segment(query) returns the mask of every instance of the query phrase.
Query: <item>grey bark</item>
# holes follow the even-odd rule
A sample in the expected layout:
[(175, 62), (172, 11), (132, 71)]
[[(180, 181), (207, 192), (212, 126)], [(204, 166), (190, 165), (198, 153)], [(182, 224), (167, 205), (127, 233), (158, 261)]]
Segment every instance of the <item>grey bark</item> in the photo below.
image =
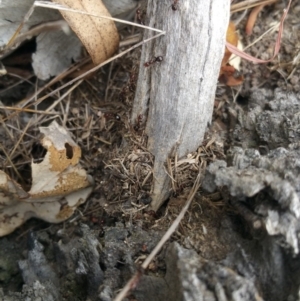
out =
[[(148, 137), (148, 149), (155, 157), (153, 174), (152, 209), (157, 210), (169, 195), (170, 179), (165, 170), (165, 164), (168, 157), (176, 154), (180, 157), (184, 156), (190, 152), (195, 151), (201, 144), (207, 125), (211, 120), (216, 85), (224, 50), (226, 31), (228, 23), (230, 0), (178, 0), (177, 5), (177, 10), (172, 9), (173, 0), (148, 1), (147, 14), (149, 21), (148, 25), (166, 31), (166, 35), (145, 44), (142, 51), (139, 75), (132, 116), (132, 124), (136, 123), (140, 115), (146, 118), (146, 133)], [(163, 62), (155, 63), (146, 68), (143, 64), (158, 56), (163, 56)], [(150, 31), (145, 31), (145, 38), (155, 35)]]

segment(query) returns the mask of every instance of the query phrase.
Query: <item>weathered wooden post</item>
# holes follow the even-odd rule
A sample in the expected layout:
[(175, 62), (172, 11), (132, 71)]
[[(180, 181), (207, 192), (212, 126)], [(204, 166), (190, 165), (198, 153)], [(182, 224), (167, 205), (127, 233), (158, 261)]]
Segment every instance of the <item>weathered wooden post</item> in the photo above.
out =
[[(221, 62), (224, 52), (226, 31), (228, 27), (230, 0), (149, 0), (147, 10), (148, 25), (166, 31), (166, 35), (152, 41), (143, 46), (138, 80), (132, 116), (132, 124), (136, 121), (139, 115), (146, 116), (146, 133), (148, 137), (148, 148), (155, 157), (153, 176), (154, 186), (151, 206), (156, 211), (169, 195), (170, 179), (164, 167), (168, 156), (174, 155), (175, 150), (180, 158), (192, 151), (196, 150), (201, 144), (207, 125), (211, 120), (216, 86)], [(144, 63), (158, 56), (162, 56), (164, 60), (160, 63), (155, 63), (148, 67), (144, 67)], [(146, 30), (144, 38), (150, 38), (154, 33)]]

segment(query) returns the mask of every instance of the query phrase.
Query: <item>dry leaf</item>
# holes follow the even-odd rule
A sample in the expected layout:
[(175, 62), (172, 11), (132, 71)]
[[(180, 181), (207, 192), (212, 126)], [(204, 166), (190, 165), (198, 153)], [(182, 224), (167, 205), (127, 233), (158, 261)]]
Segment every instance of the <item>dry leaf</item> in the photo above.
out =
[[(226, 37), (226, 41), (231, 44), (235, 46), (237, 46), (238, 42), (238, 36), (237, 36), (235, 24), (231, 21), (230, 20), (227, 30)], [(227, 47), (225, 49), (225, 53), (222, 62), (222, 66), (227, 64), (228, 61), (231, 55), (231, 53)]]
[(70, 217), (78, 206), (84, 202), (92, 191), (93, 187), (93, 180), (79, 164), (79, 160), (81, 155), (81, 150), (71, 138), (66, 130), (60, 126), (55, 121), (48, 127), (40, 128), (40, 131), (45, 135), (42, 141), (42, 145), (48, 150), (42, 162), (38, 163), (32, 163), (32, 185), (29, 192), (24, 191), (22, 187), (2, 171), (0, 171), (0, 236), (7, 235), (31, 217), (36, 217), (52, 223), (58, 223), (63, 221)]
[[(114, 21), (102, 18), (95, 17), (85, 14), (63, 10), (61, 13), (73, 30), (77, 35), (89, 53), (94, 63), (99, 64), (103, 62), (114, 54), (118, 48), (119, 42), (119, 35)], [(110, 14), (104, 5), (101, 0), (55, 0), (54, 2), (67, 6), (72, 9), (78, 10), (99, 16), (105, 16), (110, 17)]]
[(58, 11), (45, 8), (36, 8), (15, 39), (10, 47), (6, 48), (7, 44), (15, 33), (33, 4), (35, 0), (16, 0), (12, 1), (6, 0), (1, 0), (0, 5), (0, 58), (7, 56), (15, 49), (20, 46), (23, 42), (36, 36), (37, 50), (32, 56), (32, 64), (35, 74), (41, 79), (45, 80), (62, 72), (69, 67), (72, 62), (79, 59), (82, 51), (82, 44), (74, 33), (69, 31), (67, 35), (62, 29), (70, 28), (64, 21), (60, 20), (61, 16)]
[(37, 44), (37, 48), (35, 53), (33, 53), (32, 58), (33, 60), (32, 65), (36, 76), (41, 79), (44, 80), (48, 79), (52, 76), (59, 74), (67, 69), (73, 61), (77, 61), (81, 56), (82, 51), (82, 47), (81, 43), (75, 34), (71, 33), (67, 35), (62, 31), (57, 31), (53, 32), (46, 32), (41, 34), (36, 38)]
[[(236, 58), (237, 62), (232, 60), (232, 63), (230, 59), (232, 56), (232, 54), (230, 50), (226, 47), (225, 49), (225, 53), (223, 58), (219, 75), (219, 81), (227, 85), (228, 86), (235, 86), (239, 85), (243, 83), (244, 79), (242, 75), (237, 74), (237, 70), (239, 69), (240, 57)], [(226, 35), (226, 41), (231, 44), (235, 46), (237, 46), (239, 42), (238, 36), (236, 32), (235, 24), (231, 21), (230, 20), (228, 27)], [(234, 67), (233, 63), (235, 63)]]
[[(30, 9), (34, 2), (34, 0), (16, 0), (12, 1), (8, 0), (2, 0), (0, 3), (0, 47), (6, 46), (8, 42), (15, 33), (20, 24), (22, 23), (25, 16)], [(61, 18), (58, 12), (53, 10), (39, 9), (37, 13), (33, 13), (30, 19), (24, 25), (21, 30), (20, 34), (24, 34), (31, 28), (35, 26), (44, 22), (58, 20)]]
[(229, 65), (226, 65), (221, 67), (221, 71), (219, 77), (219, 81), (225, 84), (230, 87), (240, 85), (243, 83), (244, 79), (243, 75), (240, 75), (234, 67)]

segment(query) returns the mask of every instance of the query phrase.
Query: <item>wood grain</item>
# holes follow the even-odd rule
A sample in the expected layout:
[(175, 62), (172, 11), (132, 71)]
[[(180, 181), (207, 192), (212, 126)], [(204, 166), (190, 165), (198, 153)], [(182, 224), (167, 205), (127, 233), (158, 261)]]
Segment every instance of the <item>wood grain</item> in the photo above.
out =
[[(216, 86), (222, 58), (224, 53), (226, 30), (228, 25), (230, 0), (178, 0), (178, 10), (172, 10), (173, 0), (155, 1), (149, 0), (147, 10), (147, 25), (166, 31), (166, 35), (155, 40), (151, 43), (145, 44), (142, 51), (139, 75), (132, 115), (132, 124), (136, 121), (139, 115), (147, 116), (146, 133), (148, 137), (148, 148), (155, 157), (152, 199), (151, 208), (157, 210), (170, 194), (170, 179), (164, 167), (168, 157), (176, 153), (181, 157), (195, 150), (201, 145), (207, 125), (210, 123), (212, 114)], [(143, 64), (158, 56), (163, 56), (163, 61), (147, 67)], [(146, 31), (143, 38), (148, 38), (154, 35), (154, 32)]]

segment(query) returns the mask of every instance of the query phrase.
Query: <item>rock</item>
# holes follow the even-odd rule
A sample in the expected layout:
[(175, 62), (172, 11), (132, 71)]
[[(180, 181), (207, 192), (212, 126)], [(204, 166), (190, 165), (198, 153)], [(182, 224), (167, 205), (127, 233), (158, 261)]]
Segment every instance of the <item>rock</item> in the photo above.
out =
[[(300, 280), (300, 259), (299, 252), (300, 218), (300, 169), (300, 149), (298, 145), (291, 145), (286, 148), (281, 147), (270, 151), (265, 155), (261, 155), (255, 150), (233, 147), (228, 153), (228, 161), (231, 166), (224, 167), (224, 161), (217, 161), (212, 163), (207, 170), (203, 184), (207, 191), (220, 190), (224, 197), (235, 209), (239, 215), (240, 228), (244, 228), (247, 233), (236, 239), (238, 248), (227, 256), (227, 258), (223, 263), (235, 270), (241, 272), (249, 278), (253, 278), (259, 285), (263, 297), (267, 300), (296, 300), (298, 295)], [(247, 236), (250, 241), (244, 241)]]
[(72, 239), (66, 243), (62, 241), (58, 242), (55, 247), (55, 251), (57, 260), (57, 269), (59, 274), (64, 276), (67, 281), (64, 281), (64, 290), (70, 290), (76, 293), (77, 296), (88, 296), (91, 300), (95, 300), (98, 293), (99, 286), (103, 283), (104, 275), (99, 263), (99, 242), (95, 235), (96, 233), (90, 230), (88, 226), (82, 224), (77, 232), (78, 237)]
[[(138, 283), (137, 287), (136, 288), (133, 293), (133, 294), (137, 300), (142, 301), (167, 301), (172, 299), (169, 298), (170, 290), (165, 279), (161, 277), (157, 277), (153, 276), (143, 275)], [(177, 300), (178, 299), (174, 299), (172, 300)]]
[(3, 293), (2, 289), (0, 289), (0, 294), (1, 300), (6, 301), (55, 301), (60, 300), (62, 299), (57, 299), (50, 293), (49, 295), (49, 290), (45, 287), (38, 281), (35, 281), (31, 286), (25, 285), (23, 286), (22, 291), (21, 293), (14, 293), (10, 292), (5, 296)]
[(233, 131), (233, 138), (235, 142), (244, 148), (263, 147), (268, 150), (277, 148), (282, 146), (286, 147), (290, 144), (298, 143), (300, 136), (300, 120), (299, 115), (300, 99), (299, 94), (292, 93), (288, 93), (279, 88), (273, 90), (259, 89), (253, 92), (250, 96), (250, 104), (244, 109), (240, 107), (235, 107), (238, 122)]
[(0, 283), (1, 283), (6, 286), (13, 283), (13, 287), (18, 287), (22, 282), (22, 278), (20, 277), (19, 272), (17, 261), (21, 258), (21, 256), (20, 252), (15, 243), (11, 241), (6, 238), (4, 238), (0, 240)]
[[(117, 223), (116, 227), (112, 227), (105, 229), (104, 239), (103, 243), (105, 247), (101, 252), (100, 263), (106, 267), (104, 285), (101, 289), (100, 295), (104, 295), (104, 291), (116, 290), (130, 279), (131, 275), (133, 275), (136, 270), (137, 266), (134, 261), (134, 257), (142, 251), (143, 252), (151, 250), (155, 247), (161, 237), (161, 233), (149, 230), (145, 231), (140, 227), (131, 225), (126, 229), (122, 223)], [(105, 301), (110, 299), (100, 299)]]
[[(288, 299), (292, 301), (296, 300), (299, 286), (300, 265), (299, 256), (295, 257), (277, 243), (279, 237), (272, 237), (262, 226), (260, 230), (264, 235), (252, 240), (246, 239), (234, 230), (235, 224), (225, 217), (220, 230), (220, 234), (229, 245), (227, 257), (223, 260), (205, 259), (192, 250), (185, 249), (177, 243), (171, 243), (160, 255), (160, 260), (164, 258), (166, 265), (166, 275), (163, 274), (164, 266), (156, 271), (146, 271), (137, 282), (137, 286), (130, 294), (140, 301), (188, 301), (195, 300), (218, 301), (236, 300), (246, 301), (265, 300), (280, 301)], [(117, 291), (122, 288), (137, 269), (135, 262), (136, 257), (153, 248), (161, 237), (161, 233), (150, 230), (144, 231), (141, 227), (130, 225), (126, 226), (117, 222), (116, 226), (104, 228), (104, 238), (98, 238), (98, 231), (91, 230), (85, 225), (78, 226), (72, 236), (68, 237), (66, 232), (62, 230), (57, 233), (58, 242), (51, 241), (49, 236), (43, 232), (38, 233), (34, 232), (29, 235), (27, 259), (18, 262), (25, 282), (21, 292), (4, 292), (0, 290), (0, 300), (9, 301), (54, 301), (67, 300), (112, 301)], [(218, 175), (219, 168), (210, 169)], [(221, 166), (221, 170), (229, 168), (221, 164), (215, 166)]]
[(238, 301), (262, 300), (253, 282), (249, 279), (242, 277), (232, 270), (225, 266), (220, 265), (211, 261), (206, 261), (200, 258), (196, 252), (182, 248), (178, 243), (173, 243), (168, 247), (166, 260), (167, 266), (167, 271), (165, 279), (170, 292), (166, 300), (173, 301), (192, 301), (203, 300), (212, 301), (216, 300), (221, 301), (231, 300)]
[[(19, 267), (21, 271), (24, 282), (21, 292), (9, 292), (3, 299), (9, 301), (25, 300), (28, 301), (53, 301), (62, 300), (62, 296), (72, 296), (71, 300), (80, 300), (87, 297), (91, 300), (96, 300), (98, 293), (98, 289), (103, 281), (103, 273), (99, 265), (99, 257), (98, 248), (99, 242), (93, 232), (86, 225), (81, 225), (78, 230), (76, 236), (64, 243), (62, 239), (58, 243), (54, 243), (54, 248), (49, 247), (46, 253), (45, 247), (39, 242), (36, 234), (33, 232), (29, 235), (28, 244), (29, 251), (26, 260), (19, 261)], [(45, 254), (48, 253), (50, 248), (51, 255), (46, 255), (51, 258), (54, 262), (49, 262)], [(47, 237), (42, 234), (43, 241), (48, 241)]]
[(269, 235), (278, 236), (283, 243), (291, 248), (295, 254), (299, 254), (299, 242), (298, 235), (300, 231), (300, 223), (299, 219), (300, 215), (300, 180), (300, 172), (297, 167), (300, 165), (300, 149), (289, 149), (279, 148), (272, 151), (267, 156), (260, 156), (257, 152), (253, 157), (253, 153), (236, 147), (231, 150), (231, 161), (234, 166), (224, 167), (224, 161), (215, 162), (210, 165), (207, 171), (203, 184), (206, 189), (210, 191), (216, 187), (227, 187), (229, 194), (230, 202), (238, 208), (245, 219), (252, 221), (254, 227), (261, 227), (263, 224)]
[(36, 285), (38, 289), (46, 290), (49, 296), (53, 296), (54, 300), (59, 298), (59, 291), (58, 289), (59, 285), (59, 281), (57, 276), (48, 262), (43, 252), (44, 248), (42, 244), (40, 244), (36, 237), (35, 233), (31, 233), (28, 241), (29, 247), (28, 257), (27, 260), (22, 260), (18, 262), (20, 270), (21, 270), (24, 283), (29, 286), (33, 286)]
[[(155, 300), (162, 301), (196, 301), (200, 300), (213, 301), (225, 301), (229, 300), (238, 301), (261, 301), (263, 300), (258, 290), (255, 285), (255, 277), (248, 278), (242, 276), (225, 265), (216, 263), (210, 260), (205, 260), (198, 255), (195, 251), (182, 248), (178, 243), (174, 242), (167, 248), (166, 257), (167, 272), (164, 278), (144, 275), (141, 278), (133, 294), (136, 299), (142, 301), (151, 301)], [(226, 263), (230, 263), (229, 259)]]
[(29, 235), (27, 258), (18, 262), (24, 283), (21, 292), (4, 292), (0, 289), (0, 300), (11, 301), (54, 301), (67, 300), (78, 301), (82, 300), (97, 301), (112, 301), (116, 292), (129, 279), (136, 269), (134, 258), (141, 252), (147, 252), (155, 246), (161, 237), (160, 232), (145, 231), (141, 227), (129, 225), (128, 229), (120, 222), (114, 227), (107, 227), (104, 232), (104, 237), (101, 245), (98, 231), (90, 230), (87, 225), (82, 224), (74, 228), (75, 231), (71, 238), (63, 229), (50, 234), (58, 237), (58, 242), (53, 241), (45, 231), (33, 232)]

